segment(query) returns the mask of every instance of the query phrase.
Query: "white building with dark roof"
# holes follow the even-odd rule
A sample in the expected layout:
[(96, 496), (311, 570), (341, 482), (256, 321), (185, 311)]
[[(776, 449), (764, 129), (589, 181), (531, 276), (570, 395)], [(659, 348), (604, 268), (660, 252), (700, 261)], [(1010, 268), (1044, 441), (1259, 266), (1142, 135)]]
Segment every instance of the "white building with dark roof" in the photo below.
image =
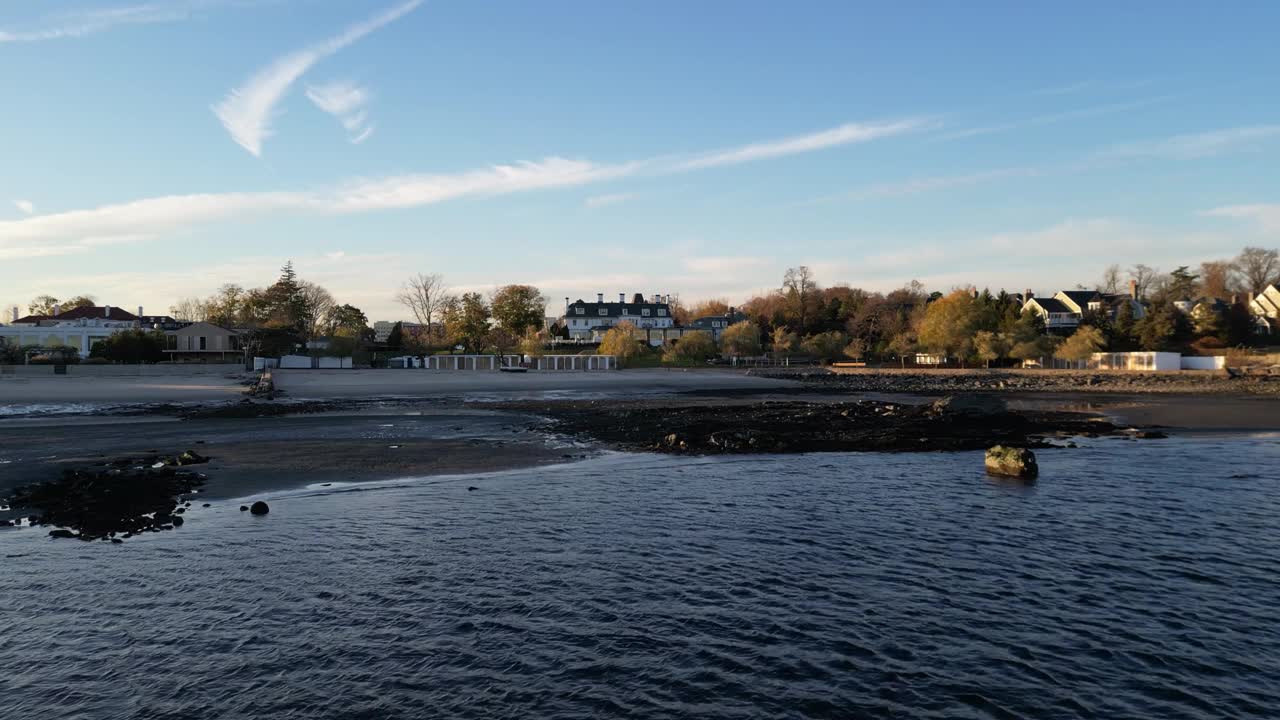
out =
[(641, 329), (661, 329), (672, 328), (675, 324), (671, 309), (669, 296), (653, 295), (648, 298), (637, 292), (628, 303), (626, 293), (619, 293), (617, 301), (606, 301), (603, 293), (599, 293), (595, 302), (588, 302), (581, 299), (571, 302), (566, 298), (565, 312), (559, 322), (571, 339), (588, 340), (598, 340), (611, 328), (626, 321)]

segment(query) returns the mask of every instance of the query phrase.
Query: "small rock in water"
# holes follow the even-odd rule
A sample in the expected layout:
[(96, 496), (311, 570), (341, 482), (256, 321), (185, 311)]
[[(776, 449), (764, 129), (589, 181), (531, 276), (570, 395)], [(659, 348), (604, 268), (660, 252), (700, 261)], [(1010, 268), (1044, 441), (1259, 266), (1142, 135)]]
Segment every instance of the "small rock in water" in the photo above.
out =
[(262, 501), (257, 501), (252, 504), (249, 511), (252, 515), (267, 515), (270, 511), (268, 504)]
[(209, 503), (204, 503), (202, 506), (202, 507), (207, 508), (211, 507), (211, 504)]
[(48, 533), (49, 537), (54, 538), (74, 538), (78, 536), (75, 533), (69, 530), (61, 529), (55, 529)]
[(174, 527), (181, 527), (184, 523), (184, 519), (180, 516), (174, 516), (169, 520), (170, 524)]
[(241, 505), (239, 509), (241, 512), (248, 511), (250, 508), (246, 505)]
[(1026, 479), (1033, 479), (1038, 476), (1038, 465), (1034, 454), (1028, 449), (997, 445), (986, 451), (985, 460), (985, 467), (988, 474)]
[(479, 489), (478, 487), (474, 486), (468, 486), (467, 490), (470, 491), (475, 491)]
[(111, 538), (110, 541), (113, 544), (122, 544), (123, 542), (124, 541), (118, 538)]

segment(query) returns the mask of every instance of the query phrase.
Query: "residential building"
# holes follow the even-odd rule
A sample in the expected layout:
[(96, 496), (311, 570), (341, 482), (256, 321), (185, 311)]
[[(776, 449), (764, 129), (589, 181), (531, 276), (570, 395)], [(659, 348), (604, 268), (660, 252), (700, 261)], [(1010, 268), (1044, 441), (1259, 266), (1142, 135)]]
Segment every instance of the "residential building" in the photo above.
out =
[(567, 297), (565, 313), (560, 320), (561, 327), (565, 329), (571, 339), (598, 339), (611, 328), (623, 322), (628, 322), (640, 329), (666, 329), (675, 327), (668, 296), (656, 295), (646, 298), (637, 292), (629, 303), (624, 293), (620, 293), (617, 302), (606, 302), (603, 293), (598, 293), (596, 302), (587, 302), (580, 299), (571, 303)]
[(1074, 331), (1079, 325), (1082, 315), (1058, 298), (1039, 298), (1027, 292), (1028, 299), (1022, 309), (1024, 313), (1029, 310), (1040, 315), (1044, 322), (1047, 333), (1068, 334)]
[(693, 320), (687, 325), (686, 329), (704, 330), (710, 333), (717, 342), (726, 328), (739, 322), (747, 320), (747, 316), (734, 308), (730, 307), (726, 313), (719, 315), (704, 316)]
[(1256, 296), (1250, 295), (1249, 302), (1249, 310), (1255, 321), (1255, 327), (1260, 334), (1272, 334), (1280, 331), (1280, 291), (1275, 284), (1269, 286)]
[(197, 322), (176, 330), (166, 331), (166, 354), (168, 360), (178, 362), (204, 362), (237, 360), (242, 358), (241, 338), (236, 331), (203, 322)]
[(96, 344), (118, 332), (138, 328), (140, 324), (140, 317), (115, 306), (95, 306), (79, 307), (64, 312), (56, 305), (52, 314), (20, 316), (16, 307), (11, 310), (12, 319), (9, 325), (0, 327), (0, 341), (13, 346), (71, 347), (80, 357), (88, 357)]
[[(427, 335), (431, 325), (414, 322), (399, 321), (401, 328), (402, 338), (407, 337), (417, 338)], [(376, 321), (373, 326), (375, 343), (386, 343), (397, 322), (389, 321)]]

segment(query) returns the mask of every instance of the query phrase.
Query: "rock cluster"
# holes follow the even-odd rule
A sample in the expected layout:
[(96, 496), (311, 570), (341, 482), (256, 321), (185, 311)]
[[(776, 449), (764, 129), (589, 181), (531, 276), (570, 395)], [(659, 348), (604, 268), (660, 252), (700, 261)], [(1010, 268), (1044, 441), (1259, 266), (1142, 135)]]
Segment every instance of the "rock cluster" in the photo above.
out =
[(996, 443), (1024, 447), (1045, 446), (1044, 437), (1112, 433), (1117, 429), (1106, 421), (1071, 413), (1025, 413), (1008, 411), (998, 399), (952, 397), (922, 407), (867, 400), (844, 403), (768, 402), (744, 404), (664, 404), (656, 401), (621, 403), (615, 400), (600, 402), (575, 402), (546, 405), (539, 409), (553, 419), (548, 430), (596, 439), (624, 449), (649, 450), (677, 454), (778, 453), (829, 451), (874, 451), (905, 452), (985, 449)]
[(1220, 393), (1275, 395), (1280, 394), (1280, 375), (1231, 375), (1227, 373), (1193, 372), (1164, 373), (1052, 370), (900, 370), (895, 368), (842, 370), (769, 368), (749, 371), (754, 375), (801, 381), (815, 388), (845, 392), (878, 392), (931, 394), (950, 393), (1061, 392), (1138, 393)]
[(205, 476), (185, 468), (205, 463), (209, 459), (189, 450), (176, 456), (164, 457), (154, 455), (120, 459), (104, 464), (64, 470), (60, 479), (19, 487), (4, 501), (15, 511), (25, 514), (31, 525), (54, 526), (51, 537), (74, 537), (84, 540), (115, 540), (143, 533), (170, 529), (183, 525), (182, 515), (191, 503), (182, 501), (185, 494), (194, 493), (205, 481)]

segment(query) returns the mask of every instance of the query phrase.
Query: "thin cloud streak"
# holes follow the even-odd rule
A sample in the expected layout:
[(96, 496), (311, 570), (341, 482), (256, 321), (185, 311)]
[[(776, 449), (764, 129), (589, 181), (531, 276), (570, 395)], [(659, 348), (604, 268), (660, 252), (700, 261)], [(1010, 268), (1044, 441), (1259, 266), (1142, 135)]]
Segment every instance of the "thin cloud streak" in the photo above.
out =
[(1227, 152), (1255, 147), (1264, 142), (1280, 136), (1280, 124), (1231, 128), (1198, 133), (1185, 134), (1157, 140), (1119, 144), (1103, 150), (1100, 155), (1104, 157), (1147, 157), (1177, 159), (1196, 159), (1214, 156)]
[(1032, 127), (1038, 127), (1068, 121), (1103, 116), (1141, 108), (1175, 99), (1175, 95), (1164, 95), (1127, 102), (1091, 107), (1038, 116), (1023, 120), (1006, 122), (985, 126), (962, 129), (937, 135), (931, 138), (931, 142), (942, 142)]
[(0, 43), (27, 43), (80, 38), (108, 31), (120, 26), (129, 26), (176, 23), (189, 19), (199, 11), (221, 7), (250, 7), (263, 4), (269, 0), (187, 0), (172, 2), (157, 2), (112, 8), (67, 12), (44, 16), (39, 26), (24, 30), (0, 30)]
[(923, 118), (913, 118), (885, 123), (851, 123), (827, 130), (768, 142), (752, 144), (734, 149), (710, 153), (675, 163), (671, 170), (677, 172), (740, 164), (757, 160), (810, 152), (848, 144), (861, 143), (923, 129), (933, 124), (931, 120)]
[(35, 213), (35, 206), (30, 200), (17, 199), (13, 201), (13, 205), (24, 214), (31, 215)]
[(212, 109), (234, 141), (257, 158), (261, 156), (263, 142), (272, 134), (270, 123), (276, 112), (276, 107), (291, 86), (317, 63), (415, 10), (425, 0), (408, 0), (360, 23), (350, 26), (340, 34), (323, 42), (281, 57), (249, 78), (243, 85), (234, 89)]
[[(303, 211), (321, 213), (349, 213), (425, 206), (460, 198), (492, 196), (597, 183), (642, 175), (668, 175), (732, 163), (740, 163), (831, 147), (834, 137), (851, 138), (850, 133), (826, 131), (810, 136), (800, 136), (702, 156), (697, 159), (720, 158), (712, 165), (669, 157), (611, 165), (553, 156), (540, 161), (501, 165), (455, 174), (418, 174), (356, 180), (328, 190), (245, 193), (212, 193), (167, 196), (0, 222), (0, 246), (35, 241), (75, 240), (87, 236), (137, 235), (176, 230), (228, 218), (284, 211)], [(905, 122), (883, 126), (896, 128), (894, 132), (876, 131), (876, 138), (906, 132), (919, 125)]]

